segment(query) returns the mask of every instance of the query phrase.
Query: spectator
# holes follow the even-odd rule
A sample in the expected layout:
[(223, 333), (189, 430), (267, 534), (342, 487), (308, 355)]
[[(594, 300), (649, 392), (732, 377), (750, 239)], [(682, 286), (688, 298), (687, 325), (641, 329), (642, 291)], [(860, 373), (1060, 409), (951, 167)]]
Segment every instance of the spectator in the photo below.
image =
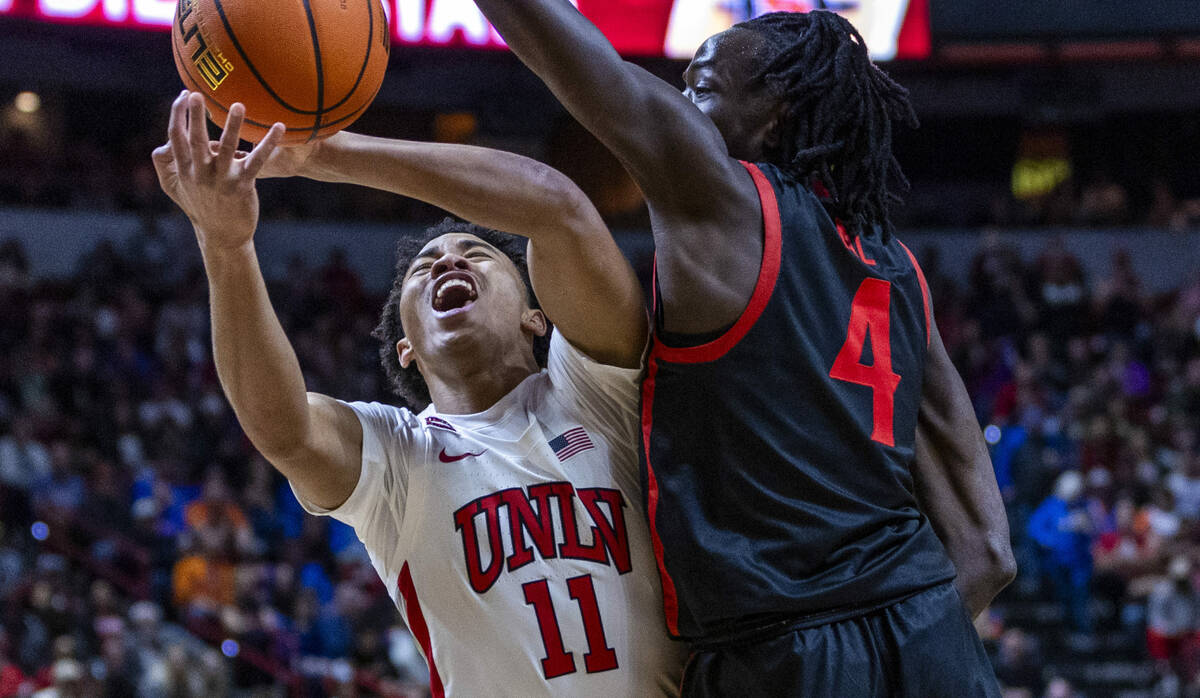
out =
[(85, 493), (84, 481), (80, 474), (80, 465), (75, 459), (76, 453), (66, 441), (57, 440), (51, 444), (50, 471), (48, 475), (35, 483), (31, 493), (31, 499), (37, 512), (57, 518), (69, 518), (82, 507)]
[(1190, 560), (1184, 556), (1177, 556), (1172, 558), (1167, 568), (1167, 577), (1156, 585), (1148, 598), (1147, 621), (1147, 645), (1150, 656), (1158, 662), (1161, 674), (1169, 673), (1186, 682), (1195, 676), (1197, 666), (1189, 666), (1187, 661), (1196, 649), (1196, 634), (1200, 629), (1200, 599), (1191, 580), (1192, 568)]
[(1196, 523), (1200, 518), (1200, 452), (1193, 452), (1183, 456), (1184, 466), (1167, 476), (1166, 485), (1176, 502), (1176, 510), (1181, 517), (1190, 523)]
[(1091, 630), (1088, 604), (1093, 561), (1091, 555), (1092, 525), (1083, 502), (1083, 478), (1077, 471), (1067, 471), (1059, 477), (1053, 494), (1045, 500), (1032, 515), (1028, 524), (1029, 535), (1043, 550), (1043, 572), (1050, 580), (1055, 593), (1063, 607), (1066, 619), (1073, 629), (1084, 632)]
[(181, 543), (182, 555), (175, 564), (173, 575), (173, 599), (175, 604), (187, 610), (188, 616), (213, 618), (223, 608), (233, 604), (235, 588), (235, 567), (229, 562), (222, 538), (210, 537), (186, 539)]
[(199, 499), (185, 508), (185, 520), (190, 531), (199, 541), (201, 547), (213, 553), (224, 550), (247, 552), (253, 547), (252, 529), (242, 508), (233, 500), (223, 473), (218, 467), (209, 467)]
[(0, 698), (14, 698), (23, 692), (27, 692), (28, 680), (20, 669), (12, 660), (10, 653), (11, 648), (7, 633), (4, 628), (0, 625)]
[(1067, 679), (1060, 676), (1055, 676), (1048, 681), (1046, 689), (1042, 698), (1081, 698), (1074, 687)]
[(1141, 282), (1133, 268), (1132, 258), (1127, 250), (1122, 248), (1113, 252), (1110, 275), (1099, 282), (1094, 298), (1096, 313), (1101, 331), (1128, 338), (1135, 336), (1135, 331), (1142, 319), (1145, 302)]
[(1055, 236), (1047, 246), (1035, 264), (1036, 299), (1038, 307), (1039, 324), (1043, 331), (1059, 342), (1082, 333), (1086, 329), (1087, 286), (1082, 266), (1077, 258), (1068, 252), (1062, 236)]
[(33, 433), (33, 419), (23, 416), (14, 420), (11, 433), (0, 437), (0, 485), (28, 492), (35, 483), (49, 477), (51, 473), (51, 459), (47, 448), (36, 440)]
[(83, 666), (77, 660), (69, 658), (61, 658), (54, 663), (51, 673), (53, 682), (51, 686), (34, 693), (32, 698), (83, 698), (89, 694)]
[(1042, 675), (1042, 664), (1039, 659), (1036, 644), (1031, 638), (1019, 629), (1014, 628), (1006, 631), (1001, 636), (995, 664), (996, 675), (1007, 695), (1014, 689), (1025, 692), (1024, 695), (1032, 697), (1041, 694), (1045, 685)]

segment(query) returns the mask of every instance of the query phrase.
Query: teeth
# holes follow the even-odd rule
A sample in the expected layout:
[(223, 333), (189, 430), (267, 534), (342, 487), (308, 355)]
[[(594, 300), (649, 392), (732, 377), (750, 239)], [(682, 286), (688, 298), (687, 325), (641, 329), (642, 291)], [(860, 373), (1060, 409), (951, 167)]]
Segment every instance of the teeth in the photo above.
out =
[(441, 298), (448, 288), (456, 286), (465, 288), (472, 291), (472, 286), (464, 280), (458, 279), (453, 279), (444, 283), (438, 290), (437, 297)]

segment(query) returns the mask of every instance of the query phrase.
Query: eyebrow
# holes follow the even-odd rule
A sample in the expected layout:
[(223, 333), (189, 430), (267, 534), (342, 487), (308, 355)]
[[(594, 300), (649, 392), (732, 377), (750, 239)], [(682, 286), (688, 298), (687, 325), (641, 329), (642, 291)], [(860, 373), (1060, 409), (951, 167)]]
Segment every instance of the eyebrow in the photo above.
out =
[[(481, 240), (464, 239), (455, 244), (459, 253), (465, 253), (477, 248), (480, 248), (490, 252), (496, 251), (494, 247)], [(424, 249), (414, 258), (413, 264), (422, 259), (438, 257), (445, 252), (439, 247), (435, 247)]]

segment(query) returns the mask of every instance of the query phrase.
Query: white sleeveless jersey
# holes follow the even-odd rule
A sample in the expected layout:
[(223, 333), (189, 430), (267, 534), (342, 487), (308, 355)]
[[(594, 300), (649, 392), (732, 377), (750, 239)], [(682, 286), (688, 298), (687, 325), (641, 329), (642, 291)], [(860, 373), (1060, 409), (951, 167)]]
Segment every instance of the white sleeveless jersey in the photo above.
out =
[(331, 515), (353, 527), (428, 661), (433, 696), (648, 696), (677, 694), (685, 649), (668, 639), (662, 615), (661, 592), (640, 493), (637, 452), (640, 372), (597, 364), (553, 332), (547, 370), (531, 376), (487, 411), (470, 416), (437, 414), (431, 407), (420, 414), (377, 403), (351, 403), (364, 431), (362, 471), (355, 490), (340, 508), (328, 512), (301, 500), (308, 512)]

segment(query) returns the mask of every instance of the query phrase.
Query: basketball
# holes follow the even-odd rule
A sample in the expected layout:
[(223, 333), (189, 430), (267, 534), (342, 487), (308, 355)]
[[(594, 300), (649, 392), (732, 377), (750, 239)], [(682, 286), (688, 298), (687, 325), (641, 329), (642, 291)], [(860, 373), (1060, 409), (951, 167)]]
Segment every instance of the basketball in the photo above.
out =
[(350, 125), (366, 110), (380, 88), (391, 48), (387, 20), (380, 0), (304, 0), (300, 2), (273, 2), (261, 0), (178, 0), (172, 28), (172, 47), (175, 64), (187, 89), (203, 93), (210, 117), (221, 126), (232, 103), (243, 102), (247, 115), (241, 133), (244, 139), (255, 142), (262, 139), (272, 124), (280, 121), (288, 128), (282, 143), (297, 144), (328, 136)]

